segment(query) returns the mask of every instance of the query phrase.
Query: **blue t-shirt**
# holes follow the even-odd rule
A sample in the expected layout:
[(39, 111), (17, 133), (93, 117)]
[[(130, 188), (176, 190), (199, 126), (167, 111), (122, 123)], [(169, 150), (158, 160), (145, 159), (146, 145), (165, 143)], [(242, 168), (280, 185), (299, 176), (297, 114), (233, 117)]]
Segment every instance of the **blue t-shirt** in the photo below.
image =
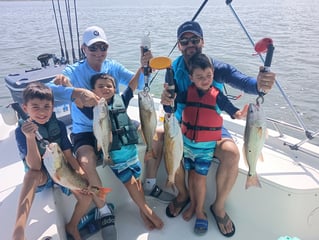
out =
[[(66, 87), (54, 84), (53, 81), (49, 82), (48, 85), (53, 91), (54, 95), (57, 100), (68, 101), (72, 101), (71, 109), (72, 123), (72, 133), (93, 132), (93, 122), (83, 114), (83, 113), (76, 105), (71, 98), (74, 88), (83, 88), (91, 90), (90, 81), (91, 77), (97, 73), (105, 73), (111, 75), (116, 81), (116, 92), (118, 93), (120, 84), (127, 86), (134, 75), (134, 73), (126, 68), (118, 62), (114, 60), (110, 59), (106, 59), (103, 63), (100, 72), (98, 72), (91, 68), (87, 62), (87, 60), (80, 61), (72, 65), (68, 65), (63, 71), (62, 74), (69, 78), (69, 79), (73, 87)], [(138, 89), (142, 89), (144, 86), (144, 76), (142, 73), (139, 79)]]

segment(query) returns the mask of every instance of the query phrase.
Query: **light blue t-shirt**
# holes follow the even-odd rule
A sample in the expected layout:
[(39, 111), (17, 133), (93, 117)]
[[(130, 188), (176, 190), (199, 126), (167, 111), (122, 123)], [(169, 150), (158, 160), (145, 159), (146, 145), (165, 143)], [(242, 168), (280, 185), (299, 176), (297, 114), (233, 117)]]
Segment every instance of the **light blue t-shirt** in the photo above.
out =
[[(65, 87), (53, 84), (53, 81), (49, 82), (48, 85), (53, 91), (54, 96), (56, 100), (69, 101), (71, 102), (72, 132), (74, 133), (89, 132), (93, 132), (93, 121), (87, 118), (79, 109), (75, 104), (71, 98), (74, 88), (83, 88), (91, 90), (90, 81), (91, 77), (97, 73), (105, 73), (110, 75), (115, 78), (116, 84), (116, 93), (119, 93), (119, 85), (121, 84), (127, 86), (134, 75), (134, 73), (125, 68), (123, 65), (116, 61), (111, 59), (106, 59), (103, 63), (100, 72), (98, 72), (91, 68), (87, 62), (87, 60), (83, 60), (72, 65), (68, 65), (63, 71), (62, 74), (68, 77), (73, 87)], [(143, 89), (144, 85), (144, 76), (145, 75), (141, 74), (139, 80), (138, 89)]]

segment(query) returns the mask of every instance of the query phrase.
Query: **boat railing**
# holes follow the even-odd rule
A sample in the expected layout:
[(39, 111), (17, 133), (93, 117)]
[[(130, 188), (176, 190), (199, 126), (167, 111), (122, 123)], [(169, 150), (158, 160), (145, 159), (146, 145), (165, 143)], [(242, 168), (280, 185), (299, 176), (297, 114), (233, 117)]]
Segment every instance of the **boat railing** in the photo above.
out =
[(284, 128), (290, 129), (296, 132), (296, 131), (304, 134), (305, 135), (304, 139), (303, 139), (298, 142), (293, 144), (289, 142), (284, 142), (284, 144), (290, 148), (292, 150), (298, 150), (306, 153), (316, 157), (319, 157), (319, 152), (314, 152), (301, 147), (307, 142), (313, 140), (319, 135), (319, 131), (315, 132), (314, 131), (306, 130), (302, 127), (276, 119), (271, 118), (267, 117), (267, 121), (270, 122), (279, 135), (278, 137), (284, 137)]

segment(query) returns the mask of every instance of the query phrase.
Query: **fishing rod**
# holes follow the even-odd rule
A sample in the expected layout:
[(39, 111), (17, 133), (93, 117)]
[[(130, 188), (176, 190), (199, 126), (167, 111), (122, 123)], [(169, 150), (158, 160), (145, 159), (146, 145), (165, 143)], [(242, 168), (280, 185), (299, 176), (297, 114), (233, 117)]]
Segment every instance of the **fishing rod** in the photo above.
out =
[(61, 25), (62, 33), (64, 42), (66, 57), (66, 61), (64, 62), (69, 63), (69, 57), (67, 48), (66, 43), (65, 35), (64, 30), (62, 17), (60, 4), (59, 0), (57, 0), (58, 4), (59, 13)]
[(84, 58), (80, 47), (79, 29), (78, 23), (77, 8), (76, 0), (74, 0), (74, 8), (75, 14), (76, 28), (77, 40), (78, 48), (79, 60), (82, 60)]
[[(313, 138), (312, 134), (307, 128), (295, 109), (287, 96), (283, 90), (278, 80), (276, 80), (275, 83), (279, 90), (289, 106), (292, 111), (298, 122), (302, 127), (304, 131), (306, 136), (308, 139), (312, 139)], [(232, 0), (226, 0), (226, 5), (228, 5), (232, 12), (235, 17), (251, 43), (255, 48), (255, 44), (252, 38), (245, 27), (241, 20), (234, 9), (231, 4)], [(265, 63), (265, 61), (261, 53), (256, 53), (259, 55), (262, 62)]]
[[(191, 20), (191, 21), (195, 21), (197, 17), (200, 13), (208, 1), (209, 0), (204, 0), (200, 7), (199, 8), (196, 12)], [(171, 50), (168, 55), (169, 58), (170, 56), (175, 49), (178, 43), (178, 41), (176, 41), (175, 44)], [(151, 84), (156, 77), (158, 73), (158, 70), (154, 75), (154, 76), (151, 80), (149, 84), (150, 86)]]
[(74, 47), (73, 40), (73, 35), (71, 19), (70, 4), (69, 0), (65, 0), (65, 4), (67, 17), (69, 30), (70, 36), (71, 47), (72, 53), (73, 62), (74, 64), (77, 60), (76, 59)]
[(58, 34), (59, 41), (61, 53), (61, 63), (63, 64), (65, 63), (65, 59), (64, 50), (62, 44), (61, 38), (60, 31), (57, 19), (56, 10), (54, 2), (54, 0), (52, 0), (52, 5), (54, 13), (55, 20), (57, 32)]

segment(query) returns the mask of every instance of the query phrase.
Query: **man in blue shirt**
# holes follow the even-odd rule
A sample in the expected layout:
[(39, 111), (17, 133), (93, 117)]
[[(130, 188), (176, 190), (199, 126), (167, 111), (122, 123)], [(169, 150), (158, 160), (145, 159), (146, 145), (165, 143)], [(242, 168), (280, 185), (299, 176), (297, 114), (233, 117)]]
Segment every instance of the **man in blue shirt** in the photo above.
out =
[[(231, 237), (235, 232), (235, 226), (225, 210), (225, 202), (236, 180), (238, 173), (238, 166), (240, 155), (238, 148), (227, 129), (223, 128), (221, 140), (217, 142), (215, 156), (220, 162), (216, 176), (216, 201), (210, 206), (210, 210), (216, 221), (221, 234), (227, 237)], [(174, 60), (172, 67), (174, 72), (175, 86), (175, 91), (180, 92), (184, 91), (191, 85), (191, 81), (189, 77), (189, 69), (188, 62), (191, 57), (197, 53), (201, 53), (204, 46), (203, 32), (201, 26), (196, 21), (188, 21), (179, 26), (177, 31), (178, 47), (182, 54)], [(269, 72), (259, 71), (257, 78), (249, 77), (243, 74), (228, 64), (213, 59), (214, 71), (214, 86), (222, 90), (223, 83), (227, 83), (236, 88), (248, 93), (257, 95), (261, 92), (266, 93), (271, 89), (275, 81), (275, 73)], [(168, 206), (165, 213), (170, 217), (175, 217), (180, 214), (183, 209), (189, 202), (189, 194), (185, 185), (184, 169), (181, 167), (175, 177), (176, 185), (178, 189), (178, 195)], [(163, 105), (172, 105), (174, 98), (167, 90), (167, 88), (163, 90), (161, 101)], [(183, 107), (181, 104), (177, 104), (175, 115), (180, 121)], [(186, 210), (182, 217), (189, 220), (194, 213)]]
[[(98, 73), (105, 73), (113, 76), (116, 80), (116, 93), (119, 93), (119, 85), (122, 84), (127, 86), (134, 74), (117, 61), (106, 58), (109, 43), (104, 32), (100, 27), (92, 26), (85, 30), (83, 36), (83, 43), (81, 48), (86, 58), (72, 65), (67, 66), (63, 71), (61, 75), (58, 76), (48, 84), (53, 91), (54, 95), (57, 100), (72, 101), (71, 106), (72, 128), (72, 141), (77, 159), (88, 176), (88, 180), (91, 186), (102, 186), (101, 180), (97, 172), (96, 167), (97, 157), (95, 151), (95, 139), (92, 135), (93, 129), (93, 123), (92, 119), (87, 118), (80, 108), (84, 106), (89, 108), (98, 104), (99, 97), (91, 91), (90, 80), (92, 76)], [(114, 221), (110, 221), (110, 224), (102, 228), (102, 233), (103, 239), (108, 239), (113, 240), (117, 239), (117, 233), (114, 225)], [(93, 201), (98, 208), (102, 219), (106, 216), (112, 215), (112, 211), (104, 201), (94, 198)], [(141, 66), (145, 66), (152, 56), (149, 50), (141, 56)], [(142, 73), (139, 79), (138, 88), (141, 89), (144, 85), (144, 77)]]

